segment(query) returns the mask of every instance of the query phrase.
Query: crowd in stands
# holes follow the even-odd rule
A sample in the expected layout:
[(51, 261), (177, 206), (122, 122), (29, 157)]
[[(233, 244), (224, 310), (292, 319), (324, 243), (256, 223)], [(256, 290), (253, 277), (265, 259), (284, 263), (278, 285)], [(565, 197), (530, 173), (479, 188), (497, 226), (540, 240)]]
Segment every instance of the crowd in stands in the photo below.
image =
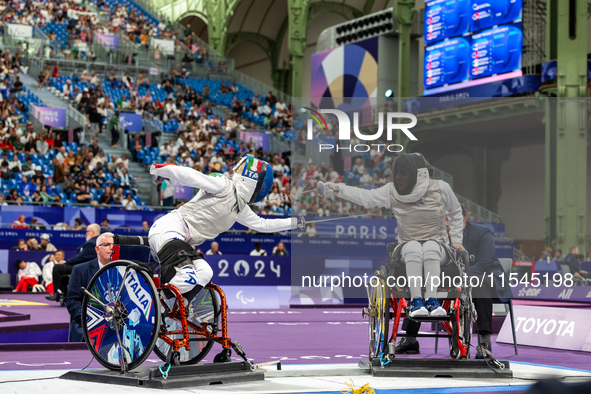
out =
[[(207, 46), (203, 46), (192, 29), (188, 28), (182, 32), (176, 31), (172, 25), (159, 21), (140, 7), (130, 1), (114, 0), (92, 0), (91, 4), (75, 0), (38, 2), (28, 1), (11, 2), (2, 0), (0, 6), (4, 23), (34, 26), (42, 31), (51, 42), (47, 55), (53, 59), (81, 59), (94, 60), (96, 56), (89, 44), (96, 42), (96, 34), (123, 35), (132, 42), (146, 48), (150, 48), (150, 42), (152, 38), (172, 41), (177, 49), (183, 49), (186, 54), (183, 62), (193, 61), (206, 64), (210, 62)], [(155, 57), (157, 62), (165, 48), (154, 45)], [(213, 65), (220, 64), (219, 71), (225, 71), (220, 58)]]
[[(237, 85), (233, 82), (190, 77), (179, 68), (173, 68), (168, 74), (164, 74), (158, 83), (151, 82), (145, 74), (141, 74), (135, 79), (128, 73), (119, 75), (113, 70), (101, 79), (93, 72), (84, 72), (80, 75), (59, 76), (56, 67), (53, 71), (48, 67), (45, 72), (48, 76), (48, 82), (68, 99), (73, 101), (80, 111), (89, 115), (98, 113), (101, 118), (89, 119), (93, 123), (105, 124), (108, 110), (131, 112), (143, 115), (148, 113), (164, 122), (164, 132), (181, 132), (187, 130), (199, 129), (207, 134), (229, 134), (233, 140), (240, 131), (251, 130), (272, 131), (288, 137), (291, 126), (291, 103), (285, 103), (270, 92), (263, 98), (258, 94)], [(228, 107), (221, 116), (216, 109), (215, 105)]]
[(62, 206), (73, 203), (97, 206), (118, 206), (122, 209), (136, 209), (146, 203), (140, 200), (134, 185), (136, 181), (128, 171), (129, 160), (125, 154), (120, 157), (106, 155), (99, 145), (96, 139), (89, 145), (63, 142), (61, 134), (53, 132), (50, 128), (43, 128), (39, 134), (34, 132), (33, 124), (29, 122), (24, 130), (17, 128), (10, 128), (10, 134), (4, 140), (10, 146), (0, 151), (1, 184), (0, 204), (24, 205), (28, 204)]

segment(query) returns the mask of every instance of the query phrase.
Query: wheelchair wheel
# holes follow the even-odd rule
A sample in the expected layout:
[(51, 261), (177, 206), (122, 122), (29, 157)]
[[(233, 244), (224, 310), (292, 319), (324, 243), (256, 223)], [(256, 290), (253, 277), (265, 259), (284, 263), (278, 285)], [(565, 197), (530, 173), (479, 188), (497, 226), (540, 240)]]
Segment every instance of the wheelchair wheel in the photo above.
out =
[(452, 331), (452, 335), (449, 337), (449, 341), (450, 355), (452, 359), (459, 359), (461, 354), (458, 341), (459, 339), (459, 328), (455, 318), (452, 318), (451, 323)]
[(136, 264), (126, 260), (118, 260), (103, 267), (93, 276), (87, 288), (92, 295), (85, 294), (83, 301), (81, 318), (83, 334), (87, 345), (94, 357), (105, 367), (112, 370), (122, 370), (129, 371), (142, 364), (150, 354), (157, 340), (160, 327), (160, 321), (157, 302), (158, 298), (156, 289), (149, 275)]
[(466, 355), (460, 358), (470, 359), (471, 342), (472, 338), (473, 328), (472, 311), (472, 307), (470, 299), (463, 297), (461, 303), (460, 327), (461, 327), (460, 337), (462, 342), (462, 344), (466, 346)]
[[(211, 289), (205, 288), (198, 293), (191, 303), (191, 307), (186, 309), (192, 310), (192, 316), (187, 315), (187, 322), (189, 331), (195, 331), (202, 328), (203, 323), (207, 323), (207, 328), (209, 332), (215, 335), (218, 331), (219, 318), (220, 312), (219, 302), (216, 293)], [(202, 335), (188, 334), (191, 341), (191, 349), (187, 351), (184, 347), (179, 350), (180, 356), (179, 361), (181, 365), (186, 365), (195, 364), (202, 360), (210, 351), (215, 341), (195, 341), (194, 339), (206, 338)], [(176, 331), (182, 331), (182, 324), (180, 320), (171, 317), (167, 314), (162, 316), (164, 328), (163, 332)], [(167, 343), (158, 337), (154, 350), (160, 359), (165, 361), (171, 345)], [(174, 311), (176, 298), (172, 298), (167, 300), (162, 299), (170, 311)], [(170, 339), (183, 340), (183, 334), (166, 334)]]
[[(370, 282), (368, 316), (369, 314), (369, 358), (370, 360), (381, 355), (387, 349), (389, 316), (389, 307), (386, 289), (385, 278), (381, 274), (374, 276)], [(372, 284), (376, 284), (377, 279), (377, 286), (372, 286)]]

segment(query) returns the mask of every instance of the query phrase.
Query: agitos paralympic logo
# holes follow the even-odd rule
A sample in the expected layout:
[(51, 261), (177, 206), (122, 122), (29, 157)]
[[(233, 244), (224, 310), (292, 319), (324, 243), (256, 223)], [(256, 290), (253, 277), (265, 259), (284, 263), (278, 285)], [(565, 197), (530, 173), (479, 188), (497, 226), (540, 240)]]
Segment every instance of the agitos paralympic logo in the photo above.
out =
[[(337, 117), (339, 129), (338, 136), (338, 140), (351, 140), (351, 129), (359, 140), (368, 141), (373, 141), (377, 140), (382, 136), (384, 129), (384, 113), (378, 112), (378, 129), (375, 134), (371, 135), (361, 134), (359, 130), (359, 112), (353, 112), (353, 123), (351, 128), (351, 121), (348, 114), (342, 111), (334, 109), (319, 109), (320, 112), (308, 107), (304, 107), (299, 110), (303, 113), (308, 113), (316, 122), (322, 131), (323, 129), (328, 130), (327, 122), (321, 114), (332, 114)], [(417, 141), (417, 138), (408, 130), (417, 124), (417, 117), (409, 113), (387, 112), (386, 115), (386, 138), (389, 142), (393, 140), (393, 130), (401, 130), (411, 141)], [(345, 150), (359, 152), (368, 152), (373, 147), (377, 148), (380, 153), (382, 149), (395, 153), (400, 152), (404, 149), (402, 145), (398, 144), (385, 144), (381, 143), (363, 144), (359, 144), (344, 146), (325, 143), (319, 145), (319, 151), (326, 150), (336, 149), (337, 152)], [(312, 119), (307, 119), (307, 140), (313, 140), (313, 124)], [(404, 119), (410, 119), (410, 123), (394, 123), (395, 120)]]

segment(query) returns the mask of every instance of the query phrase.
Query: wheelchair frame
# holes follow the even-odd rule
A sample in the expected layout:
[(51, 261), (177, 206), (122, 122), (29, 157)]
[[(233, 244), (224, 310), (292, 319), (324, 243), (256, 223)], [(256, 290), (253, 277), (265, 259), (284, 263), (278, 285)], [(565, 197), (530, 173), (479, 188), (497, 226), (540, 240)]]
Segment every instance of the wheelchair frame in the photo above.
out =
[[(476, 317), (472, 303), (471, 290), (468, 283), (465, 287), (453, 290), (454, 299), (445, 298), (441, 306), (447, 311), (447, 316), (441, 317), (422, 317), (412, 318), (408, 316), (409, 304), (406, 300), (408, 297), (405, 289), (388, 287), (387, 280), (389, 273), (396, 274), (396, 268), (399, 261), (402, 244), (390, 243), (387, 247), (387, 267), (382, 266), (374, 275), (377, 279), (378, 286), (368, 288), (369, 304), (362, 312), (363, 317), (369, 317), (369, 334), (370, 338), (369, 357), (370, 361), (377, 358), (383, 366), (395, 357), (396, 338), (407, 334), (398, 334), (401, 318), (406, 318), (416, 322), (441, 322), (447, 332), (450, 348), (450, 356), (454, 359), (469, 359), (473, 323)], [(450, 264), (454, 264), (463, 278), (469, 267), (469, 258), (466, 250), (458, 250), (459, 258), (456, 258), (455, 254), (447, 245), (443, 245), (450, 260)], [(443, 335), (435, 334), (417, 334), (416, 337), (438, 337)], [(389, 337), (388, 332), (390, 328), (390, 320), (393, 320), (392, 333)]]
[[(82, 288), (84, 295), (82, 306), (82, 325), (84, 337), (88, 347), (99, 362), (109, 369), (126, 373), (140, 365), (153, 350), (166, 364), (159, 370), (166, 377), (171, 366), (178, 366), (182, 364), (195, 364), (204, 358), (211, 349), (213, 342), (219, 343), (223, 349), (214, 359), (214, 363), (227, 362), (231, 361), (232, 348), (254, 371), (254, 364), (247, 359), (244, 351), (238, 342), (234, 342), (228, 337), (227, 314), (227, 304), (225, 294), (219, 286), (209, 283), (196, 297), (204, 291), (211, 292), (214, 323), (202, 322), (201, 326), (188, 320), (188, 312), (180, 292), (173, 284), (160, 284), (160, 278), (153, 275), (147, 267), (132, 261), (116, 259), (100, 269), (90, 281), (89, 290)], [(143, 350), (142, 355), (128, 364), (125, 352), (132, 354), (124, 346), (119, 330), (124, 332), (123, 328), (127, 329), (128, 321), (128, 313), (120, 298), (128, 273), (132, 269), (144, 279), (145, 283), (155, 296), (150, 307), (154, 309), (154, 316), (149, 345)], [(102, 306), (103, 318), (117, 335), (119, 366), (112, 364), (100, 354), (94, 340), (90, 337), (87, 325), (92, 316), (86, 316), (89, 303)], [(107, 281), (109, 299), (102, 302), (91, 292), (102, 274), (119, 266), (126, 266), (119, 290), (113, 293)], [(208, 342), (201, 352), (185, 362), (180, 361), (180, 350), (190, 351), (192, 342)], [(166, 288), (176, 296), (172, 310), (167, 306), (163, 292)], [(180, 322), (181, 330), (168, 330), (165, 317)], [(158, 339), (169, 345), (167, 355), (159, 350), (157, 346)], [(174, 339), (170, 337), (182, 335), (182, 339)], [(218, 319), (221, 315), (221, 330), (219, 328)], [(118, 247), (114, 254), (118, 259)], [(140, 245), (149, 246), (146, 241)], [(116, 294), (115, 300), (111, 300), (113, 294)], [(156, 306), (159, 299), (161, 307)], [(192, 334), (198, 338), (191, 338)], [(126, 245), (125, 242), (117, 245)], [(221, 304), (217, 301), (218, 296)], [(221, 336), (217, 335), (221, 331)]]

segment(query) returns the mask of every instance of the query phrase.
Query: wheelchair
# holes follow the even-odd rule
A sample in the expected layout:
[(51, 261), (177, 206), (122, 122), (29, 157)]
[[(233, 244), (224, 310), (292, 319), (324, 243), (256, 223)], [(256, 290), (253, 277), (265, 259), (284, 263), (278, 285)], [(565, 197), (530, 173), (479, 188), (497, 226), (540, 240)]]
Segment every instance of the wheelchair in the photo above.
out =
[[(448, 336), (450, 355), (452, 359), (469, 359), (473, 325), (476, 319), (476, 314), (473, 307), (471, 291), (468, 283), (462, 283), (463, 287), (438, 287), (438, 300), (447, 313), (447, 316), (435, 317), (430, 316), (411, 318), (409, 304), (410, 294), (407, 287), (398, 287), (398, 281), (391, 280), (402, 276), (406, 277), (406, 266), (400, 262), (402, 245), (390, 242), (387, 246), (387, 267), (382, 266), (374, 274), (367, 289), (369, 301), (368, 307), (364, 308), (362, 314), (364, 318), (369, 318), (369, 360), (378, 359), (383, 366), (395, 357), (395, 348), (397, 337), (406, 334), (398, 334), (401, 318), (405, 318), (417, 322), (433, 322), (442, 324)], [(469, 256), (465, 250), (455, 250), (443, 244), (447, 258), (447, 263), (441, 267), (441, 274), (450, 277), (459, 276), (463, 279), (469, 267)], [(435, 335), (416, 335), (418, 337)], [(394, 284), (393, 288), (387, 285)]]
[[(165, 377), (172, 366), (197, 364), (209, 353), (215, 341), (224, 349), (214, 357), (214, 363), (231, 361), (232, 348), (254, 371), (254, 366), (246, 357), (244, 351), (238, 342), (232, 342), (227, 333), (227, 306), (225, 294), (219, 286), (210, 283), (201, 290), (186, 307), (181, 292), (173, 285), (160, 283), (160, 279), (145, 262), (126, 260), (116, 260), (102, 267), (92, 278), (87, 288), (81, 288), (84, 293), (81, 317), (84, 339), (91, 352), (100, 364), (109, 369), (126, 373), (141, 365), (153, 351), (165, 364), (160, 370)], [(119, 236), (116, 245), (133, 245), (148, 246), (148, 238), (136, 236)], [(167, 299), (164, 290), (171, 292), (175, 296)]]

